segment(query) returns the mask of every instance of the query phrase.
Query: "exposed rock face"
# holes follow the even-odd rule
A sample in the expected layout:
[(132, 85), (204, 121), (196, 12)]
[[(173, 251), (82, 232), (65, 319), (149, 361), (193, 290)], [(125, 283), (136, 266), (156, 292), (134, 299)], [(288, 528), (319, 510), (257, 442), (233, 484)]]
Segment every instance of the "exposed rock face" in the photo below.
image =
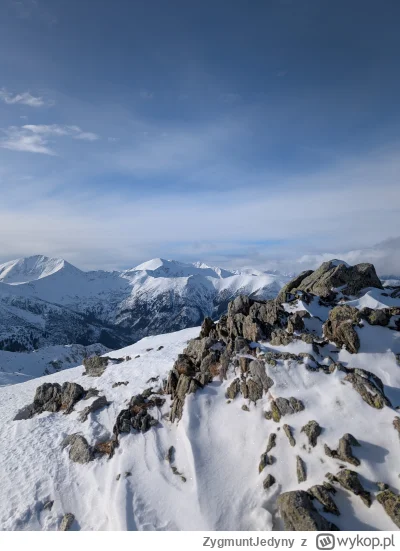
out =
[(284, 523), (284, 529), (288, 531), (337, 531), (338, 529), (334, 524), (330, 522), (318, 513), (312, 502), (311, 497), (307, 492), (300, 490), (285, 493), (280, 495), (277, 501), (281, 517)]
[(70, 446), (69, 451), (69, 456), (70, 460), (77, 463), (84, 464), (90, 462), (94, 457), (93, 451), (84, 437), (78, 434), (73, 434), (66, 437), (62, 443), (62, 450), (66, 447)]
[(390, 309), (376, 309), (376, 310), (366, 307), (360, 310), (360, 317), (366, 320), (370, 325), (374, 325), (387, 326), (391, 318), (391, 314)]
[(335, 514), (333, 515), (339, 516), (340, 514), (339, 510), (336, 505), (332, 497), (331, 497), (329, 489), (322, 485), (313, 485), (308, 491), (312, 498), (317, 499), (323, 506), (323, 510), (328, 513)]
[(304, 272), (287, 284), (281, 291), (278, 298), (283, 303), (287, 293), (294, 293), (294, 291), (300, 290), (317, 295), (323, 298), (327, 298), (331, 295), (332, 289), (336, 289), (340, 288), (343, 293), (349, 295), (355, 295), (365, 288), (370, 287), (383, 288), (381, 283), (372, 264), (363, 263), (353, 266), (348, 266), (338, 261), (329, 261), (322, 264), (317, 270), (313, 271)]
[(380, 378), (368, 371), (356, 368), (350, 371), (343, 380), (350, 382), (355, 390), (356, 390), (367, 404), (377, 409), (381, 409), (385, 406), (392, 407), (389, 399), (385, 396), (383, 384)]
[(94, 356), (93, 357), (84, 359), (83, 364), (86, 370), (83, 375), (94, 377), (98, 377), (102, 375), (106, 369), (108, 365), (110, 358), (106, 357)]
[(296, 466), (297, 478), (299, 483), (306, 481), (307, 477), (306, 468), (305, 464), (301, 457), (297, 455), (296, 458)]
[(266, 453), (268, 453), (270, 452), (272, 448), (276, 446), (276, 435), (275, 433), (271, 433), (269, 437), (267, 446)]
[(354, 457), (352, 451), (352, 446), (360, 446), (357, 440), (350, 434), (345, 434), (339, 441), (338, 450), (332, 450), (325, 444), (324, 448), (326, 455), (342, 461), (347, 462), (355, 466), (359, 466), (360, 462), (358, 458)]
[(291, 446), (294, 447), (296, 444), (296, 442), (293, 436), (292, 431), (290, 426), (286, 424), (284, 424), (283, 427), (283, 429), (288, 439)]
[(342, 469), (334, 476), (329, 473), (327, 475), (329, 482), (339, 482), (341, 486), (348, 490), (354, 494), (360, 497), (367, 507), (371, 507), (371, 497), (370, 493), (365, 490), (362, 485), (356, 472), (349, 469)]
[(324, 325), (323, 328), (325, 338), (335, 343), (336, 346), (340, 348), (344, 346), (349, 352), (354, 354), (358, 352), (360, 345), (359, 337), (354, 327), (359, 321), (360, 319), (359, 311), (355, 308), (347, 305), (335, 306), (330, 312), (328, 319)]
[(377, 499), (379, 503), (383, 506), (386, 512), (399, 529), (400, 527), (400, 496), (396, 495), (391, 490), (387, 489), (377, 495)]
[(313, 420), (309, 421), (306, 425), (302, 427), (301, 432), (305, 432), (308, 438), (309, 444), (310, 446), (314, 447), (316, 446), (318, 437), (321, 433), (321, 428), (317, 422)]
[(266, 490), (270, 488), (274, 483), (275, 485), (276, 479), (270, 474), (269, 473), (265, 479), (264, 478), (263, 484), (263, 488)]
[(57, 383), (45, 383), (38, 387), (35, 394), (33, 403), (25, 407), (17, 413), (14, 420), (20, 420), (32, 418), (34, 415), (39, 414), (45, 411), (50, 412), (57, 412), (64, 409), (65, 414), (71, 413), (76, 402), (83, 398), (85, 394), (83, 387), (76, 383), (65, 382), (62, 386)]
[(269, 456), (266, 452), (261, 455), (259, 465), (259, 473), (261, 473), (267, 465), (271, 465), (273, 462), (273, 460), (271, 456)]
[(71, 527), (75, 519), (75, 517), (72, 513), (69, 513), (65, 514), (61, 522), (59, 529), (59, 531), (68, 531)]
[(294, 397), (291, 397), (288, 399), (280, 397), (271, 402), (271, 417), (275, 422), (279, 422), (281, 418), (286, 415), (290, 415), (300, 411), (304, 410), (304, 404), (299, 400)]
[(290, 316), (288, 322), (287, 327), (287, 331), (289, 334), (293, 334), (295, 332), (299, 332), (304, 331), (305, 327), (303, 319), (306, 318), (310, 318), (310, 314), (307, 311), (303, 310), (304, 311), (300, 311), (296, 312)]

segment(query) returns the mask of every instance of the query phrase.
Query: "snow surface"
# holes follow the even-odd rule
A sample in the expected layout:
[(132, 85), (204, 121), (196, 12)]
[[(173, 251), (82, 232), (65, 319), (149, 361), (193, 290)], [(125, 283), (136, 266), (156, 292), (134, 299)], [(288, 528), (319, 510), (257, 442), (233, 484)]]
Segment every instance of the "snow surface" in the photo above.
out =
[[(0, 528), (6, 530), (56, 530), (64, 513), (72, 512), (76, 518), (73, 528), (84, 530), (270, 530), (283, 528), (277, 513), (276, 498), (280, 493), (323, 483), (326, 472), (337, 473), (342, 462), (325, 456), (323, 448), (324, 443), (335, 449), (341, 436), (349, 431), (361, 443), (353, 452), (362, 461), (359, 467), (348, 466), (359, 473), (362, 483), (373, 495), (377, 493), (376, 482), (385, 482), (394, 488), (399, 488), (399, 437), (392, 425), (396, 412), (391, 408), (376, 410), (367, 405), (344, 379), (344, 373), (336, 370), (331, 374), (310, 371), (293, 361), (278, 361), (275, 367), (267, 365), (267, 372), (275, 384), (256, 406), (239, 397), (228, 404), (225, 396), (226, 389), (236, 375), (232, 366), (226, 382), (215, 381), (186, 399), (183, 416), (178, 425), (167, 421), (170, 399), (157, 414), (161, 425), (144, 434), (131, 433), (123, 436), (113, 458), (97, 459), (86, 465), (73, 464), (60, 446), (65, 435), (81, 432), (91, 444), (109, 437), (118, 414), (132, 396), (147, 388), (150, 377), (165, 378), (178, 354), (182, 352), (188, 340), (198, 335), (199, 327), (147, 338), (133, 345), (109, 355), (116, 357), (131, 356), (131, 360), (108, 367), (100, 379), (83, 376), (83, 368), (79, 367), (18, 385), (0, 388), (0, 481), (3, 499), (0, 504)], [(400, 353), (400, 333), (388, 328), (366, 325), (358, 330), (361, 343), (360, 354), (353, 355), (330, 344), (320, 349), (328, 364), (330, 356), (350, 367), (361, 367), (377, 374), (385, 384), (385, 392), (395, 406), (400, 404), (400, 368), (396, 363), (395, 353)], [(28, 421), (12, 421), (19, 409), (32, 401), (37, 386), (45, 382), (75, 381), (86, 388), (96, 387), (112, 402), (110, 406), (94, 414), (83, 424), (78, 421), (78, 413), (88, 402), (78, 403), (74, 412), (69, 415), (44, 413)], [(375, 498), (369, 510), (358, 497), (340, 488), (334, 498), (341, 512), (340, 518), (322, 513), (343, 530), (392, 530), (397, 529)], [(306, 410), (276, 422), (264, 419), (264, 411), (269, 409), (271, 398), (295, 396), (303, 401)], [(288, 310), (307, 309), (313, 317), (309, 320), (316, 334), (321, 334), (322, 324), (329, 312), (315, 300), (310, 304), (285, 305)], [(301, 427), (314, 418), (324, 428), (315, 448), (310, 448)], [(315, 354), (311, 345), (298, 341), (286, 347), (272, 347), (265, 343), (259, 344), (259, 353), (274, 350)], [(277, 434), (276, 445), (269, 454), (277, 460), (258, 474), (258, 463), (272, 431)], [(164, 456), (172, 444), (176, 450), (175, 467), (187, 478), (186, 483), (174, 474)], [(299, 484), (296, 477), (296, 455), (300, 455), (307, 465), (307, 481)], [(286, 422), (292, 427), (297, 446), (292, 449), (281, 427)], [(266, 491), (261, 484), (268, 473), (276, 477), (276, 484)], [(47, 500), (55, 500), (51, 511), (42, 510)], [(127, 386), (111, 387), (117, 381), (130, 381)], [(249, 405), (249, 413), (241, 409), (243, 404)], [(379, 302), (386, 297), (374, 298)]]

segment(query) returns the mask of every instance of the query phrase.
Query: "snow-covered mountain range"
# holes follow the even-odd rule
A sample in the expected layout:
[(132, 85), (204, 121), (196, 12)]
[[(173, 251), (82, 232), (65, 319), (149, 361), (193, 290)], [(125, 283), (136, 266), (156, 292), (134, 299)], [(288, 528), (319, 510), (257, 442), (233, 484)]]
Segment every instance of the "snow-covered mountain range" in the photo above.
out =
[(400, 422), (400, 288), (383, 288), (371, 264), (352, 267), (336, 261), (325, 263), (317, 270), (302, 273), (285, 285), (274, 300), (258, 301), (242, 295), (234, 300), (217, 324), (207, 318), (200, 327), (146, 338), (126, 348), (84, 360), (84, 365), (17, 385), (0, 388), (0, 482), (3, 498), (0, 504), (0, 530), (283, 530), (395, 530), (400, 528), (400, 503), (398, 469)]
[(265, 272), (250, 273), (233, 272), (200, 264), (186, 264), (172, 260), (154, 259), (126, 271), (114, 272), (97, 271), (83, 272), (64, 260), (39, 256), (14, 260), (0, 265), (0, 349), (11, 351), (27, 351), (48, 346), (77, 343), (83, 345), (98, 343), (113, 349), (132, 343), (147, 335), (164, 333), (198, 325), (207, 315), (217, 319), (226, 309), (229, 300), (240, 294), (244, 294), (265, 299), (274, 297), (288, 280), (287, 276)]

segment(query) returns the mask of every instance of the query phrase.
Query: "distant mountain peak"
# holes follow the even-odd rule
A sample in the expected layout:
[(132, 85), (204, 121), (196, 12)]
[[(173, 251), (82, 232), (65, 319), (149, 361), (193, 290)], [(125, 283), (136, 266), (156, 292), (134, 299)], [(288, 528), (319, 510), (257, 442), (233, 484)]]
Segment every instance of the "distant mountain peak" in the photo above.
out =
[(11, 284), (15, 284), (28, 283), (51, 275), (61, 270), (76, 271), (80, 271), (62, 258), (51, 258), (40, 254), (31, 256), (10, 261), (0, 265), (0, 282)]

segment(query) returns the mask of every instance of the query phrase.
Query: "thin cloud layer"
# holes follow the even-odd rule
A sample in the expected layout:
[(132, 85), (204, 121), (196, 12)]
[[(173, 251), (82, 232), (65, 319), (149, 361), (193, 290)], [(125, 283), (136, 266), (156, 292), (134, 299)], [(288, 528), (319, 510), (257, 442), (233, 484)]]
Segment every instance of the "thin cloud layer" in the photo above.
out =
[(0, 90), (0, 100), (9, 105), (13, 105), (18, 104), (36, 108), (38, 107), (42, 107), (46, 105), (52, 105), (52, 102), (47, 100), (40, 96), (34, 96), (29, 92), (25, 92), (21, 93), (13, 94), (9, 92), (4, 88)]

